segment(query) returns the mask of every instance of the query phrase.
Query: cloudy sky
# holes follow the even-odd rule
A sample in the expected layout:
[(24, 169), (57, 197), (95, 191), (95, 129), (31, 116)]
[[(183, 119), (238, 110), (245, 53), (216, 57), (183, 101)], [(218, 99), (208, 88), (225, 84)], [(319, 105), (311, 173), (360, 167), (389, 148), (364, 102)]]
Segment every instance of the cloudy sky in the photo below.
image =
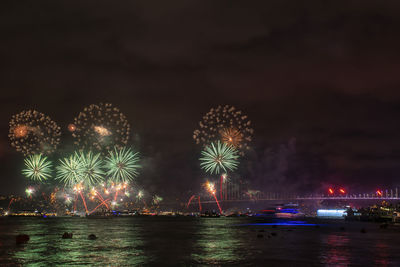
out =
[(20, 173), (23, 157), (10, 147), (8, 139), (8, 123), (12, 115), (26, 109), (37, 109), (53, 118), (64, 131), (61, 147), (66, 149), (69, 138), (66, 127), (85, 105), (101, 102), (112, 102), (129, 118), (133, 131), (131, 143), (142, 151), (144, 167), (140, 182), (149, 189), (171, 195), (197, 190), (204, 176), (198, 166), (199, 149), (192, 140), (192, 133), (201, 118), (211, 107), (227, 104), (236, 106), (250, 117), (255, 131), (252, 149), (242, 161), (239, 175), (265, 191), (269, 184), (297, 184), (302, 191), (308, 185), (316, 189), (327, 184), (343, 184), (354, 192), (400, 185), (400, 140), (398, 119), (400, 115), (400, 34), (400, 3), (396, 1), (313, 1), (189, 1), (115, 1), (36, 1), (31, 3), (14, 1), (0, 3), (0, 161), (0, 193), (22, 192), (27, 183)]

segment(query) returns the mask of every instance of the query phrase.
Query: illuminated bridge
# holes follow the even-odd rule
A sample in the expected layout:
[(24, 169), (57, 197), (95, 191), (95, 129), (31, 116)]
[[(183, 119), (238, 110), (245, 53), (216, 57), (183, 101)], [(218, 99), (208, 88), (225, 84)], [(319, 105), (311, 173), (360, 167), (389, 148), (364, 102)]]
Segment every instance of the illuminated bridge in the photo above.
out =
[[(339, 196), (335, 197), (327, 196), (311, 196), (309, 197), (300, 197), (274, 198), (270, 198), (248, 199), (238, 199), (220, 200), (219, 199), (220, 203), (239, 202), (249, 202), (274, 201), (272, 202), (281, 201), (291, 201), (289, 202), (313, 200), (315, 201), (320, 200), (344, 200), (342, 201), (351, 200), (373, 200), (382, 201), (399, 200), (400, 202), (400, 197), (396, 196), (390, 197), (391, 196), (387, 197), (384, 196), (380, 197), (368, 196), (370, 197), (356, 196)], [(201, 201), (201, 203), (215, 203), (215, 200), (207, 200), (205, 201)]]
[(367, 201), (400, 201), (400, 196), (398, 188), (385, 190), (378, 190), (373, 193), (351, 194), (338, 194), (334, 195), (326, 194), (327, 195), (322, 194), (306, 195), (302, 196), (294, 194), (271, 192), (267, 193), (249, 190), (245, 192), (241, 192), (238, 190), (229, 190), (229, 188), (223, 188), (220, 190), (216, 190), (214, 194), (215, 197), (211, 194), (201, 196), (203, 197), (194, 196), (188, 201), (188, 205), (194, 205), (199, 202), (203, 204), (211, 203), (215, 203), (215, 199), (216, 197), (220, 203), (241, 203), (239, 202), (248, 203), (273, 202), (280, 202), (284, 203), (291, 202), (324, 201)]

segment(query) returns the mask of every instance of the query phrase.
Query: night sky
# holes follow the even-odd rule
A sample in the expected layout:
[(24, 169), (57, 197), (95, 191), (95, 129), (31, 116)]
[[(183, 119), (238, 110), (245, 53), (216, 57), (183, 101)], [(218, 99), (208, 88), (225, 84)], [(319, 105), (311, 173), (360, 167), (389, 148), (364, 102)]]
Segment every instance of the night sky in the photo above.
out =
[(146, 189), (164, 196), (181, 196), (199, 190), (204, 177), (198, 165), (200, 148), (193, 143), (192, 134), (202, 116), (212, 107), (225, 104), (234, 105), (249, 116), (255, 130), (252, 148), (242, 161), (238, 174), (255, 188), (268, 191), (284, 186), (296, 191), (311, 192), (330, 184), (344, 185), (355, 193), (400, 185), (400, 74), (400, 4), (398, 0), (334, 1), (188, 1), (105, 1), (3, 1), (0, 5), (0, 161), (0, 194), (21, 193), (28, 182), (20, 173), (24, 158), (8, 144), (8, 123), (12, 115), (26, 109), (36, 109), (48, 115), (60, 125), (63, 131), (60, 153), (71, 151), (69, 133), (66, 128), (83, 107), (93, 103), (110, 102), (119, 107), (128, 118), (132, 128), (131, 144), (142, 152), (144, 168), (138, 180)]

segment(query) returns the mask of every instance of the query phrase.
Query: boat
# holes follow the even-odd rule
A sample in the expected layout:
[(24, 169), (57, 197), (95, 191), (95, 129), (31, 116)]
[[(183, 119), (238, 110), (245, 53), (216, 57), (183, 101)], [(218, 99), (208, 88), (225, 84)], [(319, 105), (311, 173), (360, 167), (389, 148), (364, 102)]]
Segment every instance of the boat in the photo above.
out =
[(284, 218), (293, 218), (304, 217), (304, 213), (301, 213), (298, 208), (298, 204), (288, 203), (290, 204), (284, 204), (278, 205), (274, 207), (270, 207), (260, 211), (255, 215), (258, 217), (263, 217)]

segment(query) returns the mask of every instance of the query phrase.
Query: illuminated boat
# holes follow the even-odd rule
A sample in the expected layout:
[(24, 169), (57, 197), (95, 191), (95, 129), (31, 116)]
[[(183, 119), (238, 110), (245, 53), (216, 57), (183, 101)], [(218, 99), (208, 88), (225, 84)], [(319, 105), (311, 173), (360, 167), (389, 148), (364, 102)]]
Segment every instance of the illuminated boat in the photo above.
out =
[(277, 208), (273, 207), (274, 208), (270, 208), (264, 209), (256, 213), (256, 216), (261, 217), (275, 217), (275, 216), (277, 212)]
[(318, 209), (317, 212), (317, 216), (318, 218), (337, 219), (345, 219), (346, 214), (346, 210), (344, 209)]
[(265, 217), (287, 218), (293, 218), (304, 217), (304, 214), (299, 211), (298, 206), (299, 205), (295, 204), (289, 203), (291, 204), (279, 205), (275, 206), (277, 207), (269, 208), (260, 211), (256, 216)]

